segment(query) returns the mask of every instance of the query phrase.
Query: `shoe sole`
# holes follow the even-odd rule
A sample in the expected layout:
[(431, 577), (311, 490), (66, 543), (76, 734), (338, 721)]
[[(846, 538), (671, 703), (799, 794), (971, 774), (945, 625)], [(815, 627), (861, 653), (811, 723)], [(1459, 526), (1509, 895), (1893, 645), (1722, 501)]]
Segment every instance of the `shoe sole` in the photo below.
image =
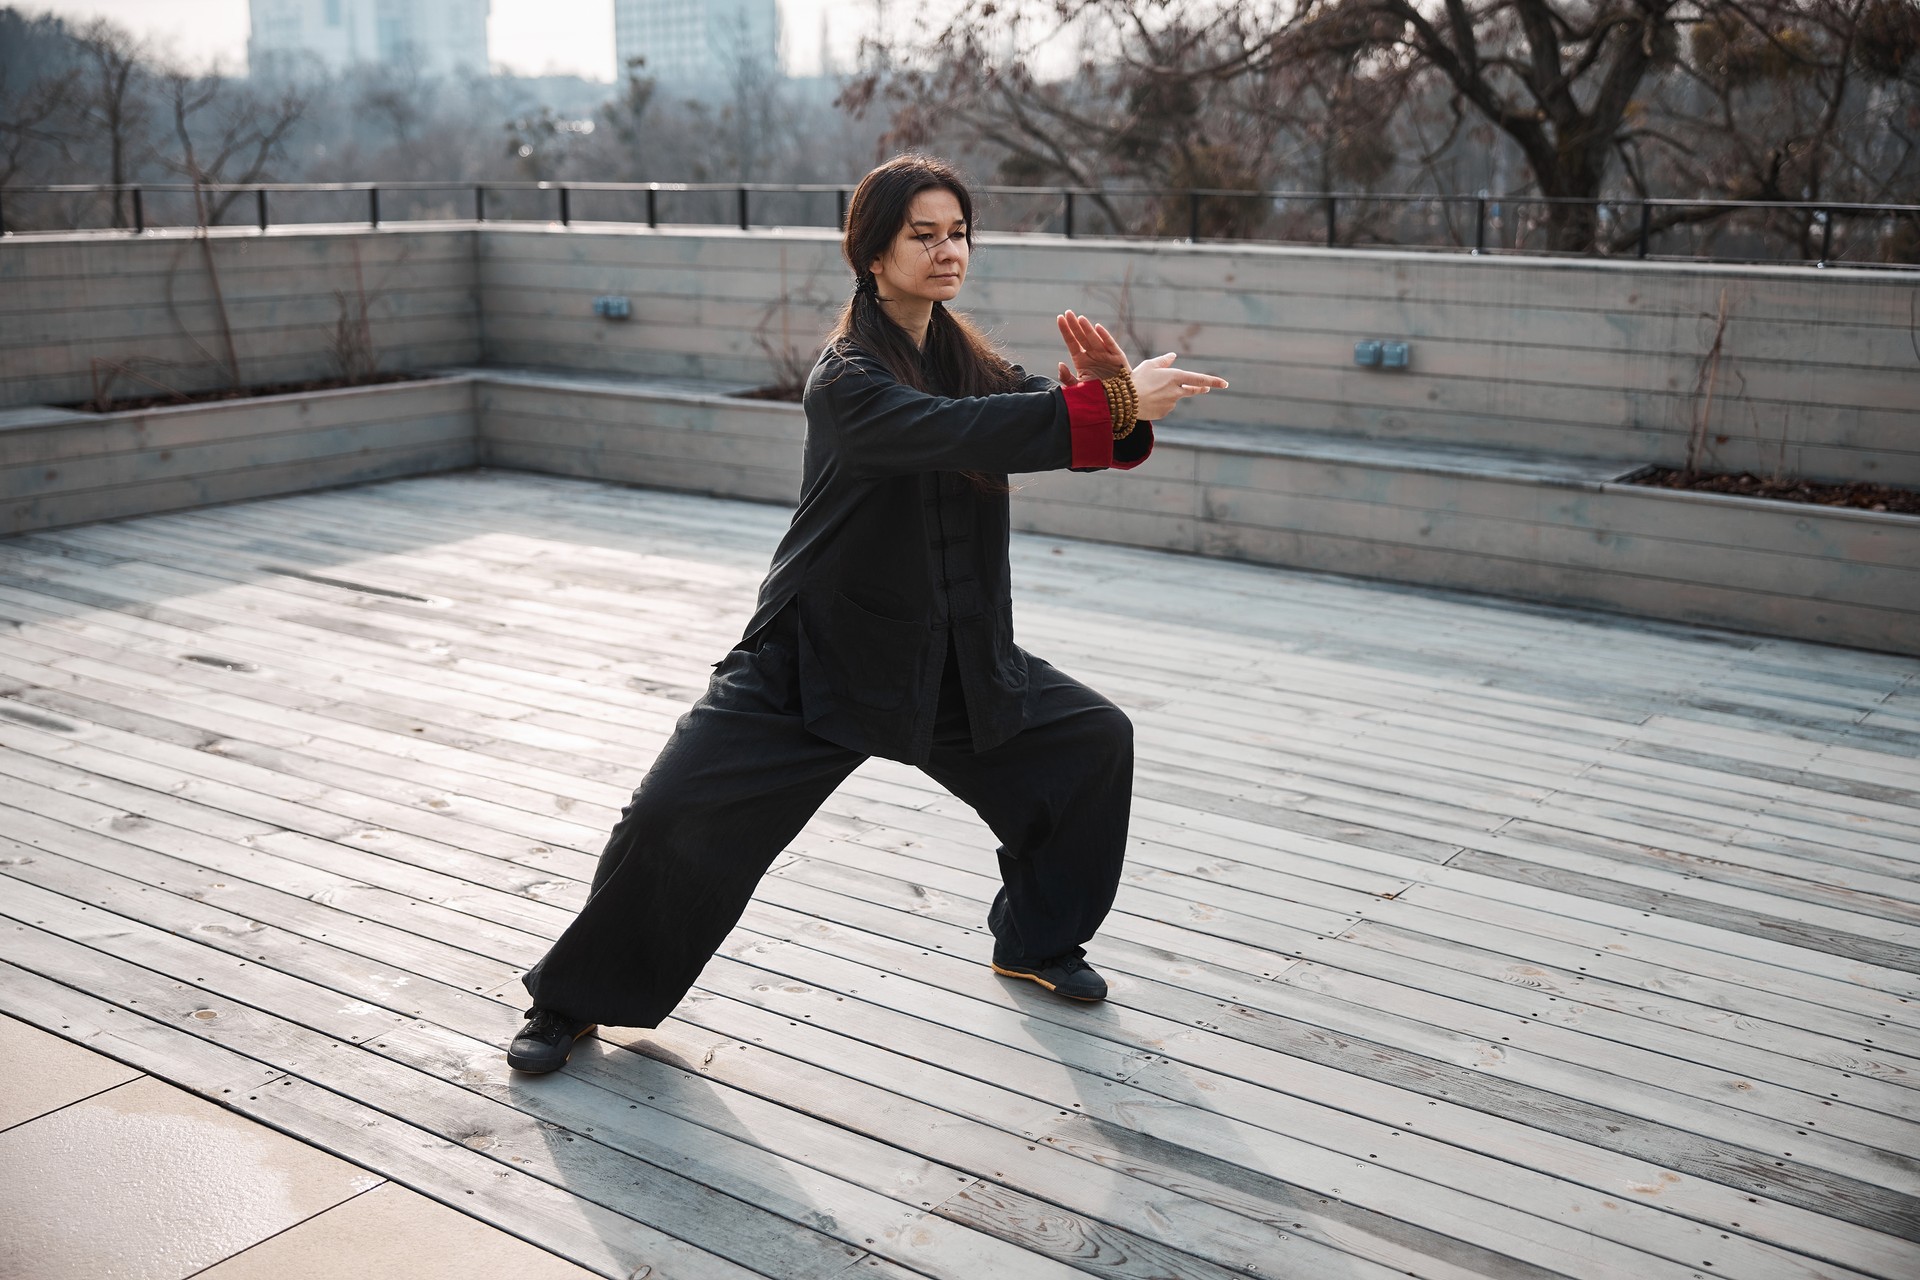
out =
[(1060, 990), (1057, 985), (1046, 981), (1037, 974), (1004, 968), (990, 961), (991, 969), (998, 975), (1033, 981), (1048, 990), (1063, 997), (1089, 1003), (1104, 1000), (1107, 996), (1080, 996)]
[(587, 1033), (597, 1029), (597, 1024), (589, 1024), (574, 1036), (568, 1047), (568, 1053), (561, 1060), (550, 1065), (543, 1063), (528, 1064), (526, 1059), (518, 1059), (510, 1050), (507, 1056), (509, 1068), (529, 1074), (543, 1074), (559, 1069), (570, 1057), (572, 1044)]

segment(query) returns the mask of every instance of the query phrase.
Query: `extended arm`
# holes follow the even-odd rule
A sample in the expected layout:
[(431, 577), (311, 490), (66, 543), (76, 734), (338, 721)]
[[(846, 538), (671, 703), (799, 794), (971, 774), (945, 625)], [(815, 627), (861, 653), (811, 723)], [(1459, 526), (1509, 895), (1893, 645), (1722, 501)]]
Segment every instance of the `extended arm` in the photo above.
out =
[(833, 432), (846, 463), (856, 471), (875, 475), (947, 470), (966, 470), (1002, 473), (1098, 468), (1114, 464), (1112, 429), (1104, 393), (1096, 382), (1059, 387), (1045, 378), (1024, 377), (1017, 392), (962, 398), (936, 396), (901, 384), (873, 362), (856, 356), (827, 362), (806, 396), (810, 419)]

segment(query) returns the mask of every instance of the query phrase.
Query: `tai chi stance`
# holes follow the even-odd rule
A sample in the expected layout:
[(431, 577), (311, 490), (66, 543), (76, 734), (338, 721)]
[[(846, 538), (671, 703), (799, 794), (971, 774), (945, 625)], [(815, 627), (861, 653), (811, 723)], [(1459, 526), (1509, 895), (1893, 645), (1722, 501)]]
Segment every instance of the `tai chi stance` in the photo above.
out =
[(514, 1068), (535, 1073), (561, 1067), (577, 1039), (598, 1024), (653, 1028), (675, 1008), (741, 915), (760, 877), (836, 787), (870, 754), (915, 764), (978, 812), (997, 837), (1002, 886), (988, 914), (995, 971), (1083, 1001), (1104, 998), (1107, 984), (1082, 958), (1115, 895), (1124, 855), (1132, 776), (1132, 724), (1109, 700), (1014, 645), (1009, 588), (1008, 473), (1137, 466), (1152, 450), (1152, 420), (1224, 380), (1172, 368), (1169, 354), (1131, 368), (1107, 330), (1067, 311), (1058, 319), (1076, 369), (1060, 364), (1060, 383), (1009, 364), (969, 322), (946, 309), (965, 279), (972, 245), (971, 194), (946, 163), (907, 155), (869, 172), (849, 201), (844, 250), (857, 282), (807, 386), (803, 492), (742, 641), (717, 664), (707, 691), (683, 717), (612, 830), (582, 911), (523, 980), (534, 1004), (507, 1057)]

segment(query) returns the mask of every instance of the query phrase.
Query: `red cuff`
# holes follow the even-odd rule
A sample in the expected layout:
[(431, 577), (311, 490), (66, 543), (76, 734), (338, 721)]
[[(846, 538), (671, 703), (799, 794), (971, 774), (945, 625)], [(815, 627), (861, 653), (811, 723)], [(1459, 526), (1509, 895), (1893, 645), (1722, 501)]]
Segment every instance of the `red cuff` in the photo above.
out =
[(1069, 415), (1071, 469), (1106, 468), (1113, 464), (1112, 420), (1104, 389), (1098, 380), (1088, 379), (1080, 382), (1061, 385)]

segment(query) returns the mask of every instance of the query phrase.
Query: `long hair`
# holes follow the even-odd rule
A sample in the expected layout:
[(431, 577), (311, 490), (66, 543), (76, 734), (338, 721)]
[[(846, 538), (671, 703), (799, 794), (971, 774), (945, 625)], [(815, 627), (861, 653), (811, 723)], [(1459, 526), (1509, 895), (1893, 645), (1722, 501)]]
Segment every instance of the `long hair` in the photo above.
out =
[(935, 302), (923, 349), (884, 312), (868, 268), (873, 261), (889, 252), (906, 221), (913, 198), (922, 191), (941, 187), (953, 193), (960, 205), (970, 248), (974, 229), (972, 196), (955, 167), (937, 158), (911, 153), (897, 156), (869, 172), (854, 191), (847, 208), (843, 252), (856, 280), (856, 287), (829, 336), (826, 348), (839, 352), (855, 346), (877, 360), (901, 383), (936, 395), (961, 397), (1016, 390), (1017, 382), (1011, 366), (987, 338), (964, 317)]

